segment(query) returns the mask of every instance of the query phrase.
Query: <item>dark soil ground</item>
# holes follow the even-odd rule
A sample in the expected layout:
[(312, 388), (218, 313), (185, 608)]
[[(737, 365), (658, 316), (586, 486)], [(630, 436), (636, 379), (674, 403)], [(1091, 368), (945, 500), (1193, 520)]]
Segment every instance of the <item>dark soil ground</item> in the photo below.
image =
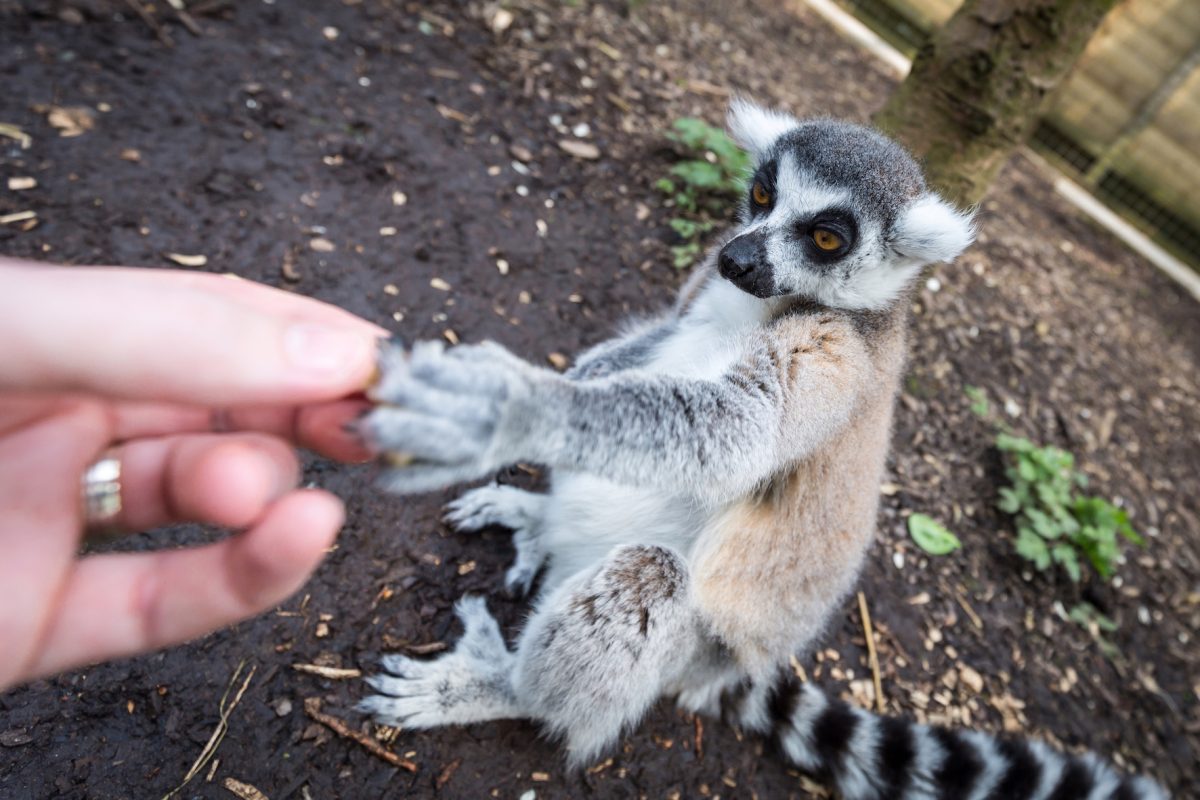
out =
[[(669, 215), (651, 185), (672, 163), (662, 133), (680, 115), (719, 119), (729, 89), (810, 114), (866, 120), (893, 87), (893, 79), (798, 4), (511, 1), (512, 27), (493, 33), (494, 7), (443, 2), (202, 0), (189, 3), (203, 36), (189, 34), (164, 2), (147, 3), (150, 25), (123, 3), (0, 0), (0, 118), (32, 136), (29, 149), (0, 137), (0, 178), (34, 176), (36, 188), (0, 192), (0, 216), (34, 210), (37, 219), (0, 224), (0, 251), (72, 264), (113, 263), (171, 266), (164, 253), (205, 254), (208, 266), (337, 303), (407, 337), (495, 338), (537, 362), (602, 339), (621, 316), (664, 304), (682, 277), (669, 266)], [(1195, 797), (1200, 737), (1200, 306), (1056, 197), (1038, 166), (1018, 156), (983, 205), (981, 241), (916, 297), (912, 369), (901, 402), (877, 539), (861, 586), (875, 622), (886, 706), (894, 713), (1045, 737), (1071, 748), (1087, 746), (1159, 778), (1181, 797)], [(375, 729), (350, 710), (363, 686), (294, 672), (294, 662), (368, 668), (382, 650), (433, 650), (458, 635), (450, 606), (462, 592), (482, 592), (511, 631), (524, 609), (498, 591), (511, 548), (500, 532), (468, 540), (437, 521), (447, 494), (411, 500), (390, 499), (369, 488), (370, 470), (312, 461), (307, 478), (345, 497), (350, 514), (338, 547), (300, 595), (276, 612), (169, 651), (62, 676), (0, 694), (0, 798), (159, 798), (178, 785), (219, 722), (219, 703), (240, 663), (256, 668), (213, 761), (180, 794), (184, 797), (233, 797), (222, 783), (236, 778), (275, 800), (290, 798), (439, 797), (806, 797), (820, 791), (730, 728), (661, 707), (607, 759), (580, 775), (566, 774), (556, 748), (521, 721), (414, 733)], [(969, 413), (964, 386), (982, 386), (1014, 431), (1076, 452), (1096, 492), (1120, 499), (1147, 538), (1110, 585), (1030, 574), (1013, 551), (1011, 521), (993, 508), (1002, 471), (992, 424)], [(825, 643), (802, 666), (829, 690), (869, 703), (872, 691), (858, 604), (851, 597)], [(934, 560), (907, 537), (903, 517), (917, 510), (944, 520), (965, 542), (962, 551)], [(419, 766), (403, 771), (305, 716), (308, 697)], [(1118, 623), (1108, 658), (1088, 631), (1062, 615), (1085, 598)], [(218, 534), (190, 527), (129, 538), (120, 547), (194, 543)], [(91, 125), (70, 138), (49, 124), (52, 107), (84, 107)], [(583, 122), (601, 157), (579, 160), (558, 147)]]

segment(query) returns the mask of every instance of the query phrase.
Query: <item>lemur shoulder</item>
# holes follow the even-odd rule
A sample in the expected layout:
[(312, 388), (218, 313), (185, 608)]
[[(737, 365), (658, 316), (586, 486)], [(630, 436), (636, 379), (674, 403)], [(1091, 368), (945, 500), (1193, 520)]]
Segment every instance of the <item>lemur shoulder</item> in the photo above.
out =
[(727, 714), (747, 729), (777, 736), (785, 756), (804, 769), (828, 775), (846, 798), (1164, 798), (1150, 780), (1120, 776), (1098, 758), (1061, 755), (1037, 743), (997, 740), (980, 733), (932, 729), (900, 719), (874, 717), (799, 683), (786, 665), (813, 643), (856, 580), (874, 531), (880, 484), (903, 367), (910, 290), (925, 265), (953, 259), (973, 241), (972, 220), (928, 190), (918, 166), (900, 146), (869, 128), (827, 120), (805, 122), (742, 102), (731, 107), (729, 127), (755, 159), (738, 225), (683, 288), (675, 307), (582, 354), (566, 375), (526, 363), (494, 343), (446, 348), (435, 341), (385, 347), (373, 398), (380, 404), (360, 424), (365, 441), (393, 462), (382, 483), (391, 492), (415, 493), (477, 479), (516, 461), (540, 462), (553, 470), (547, 495), (492, 484), (468, 492), (448, 507), (448, 520), (466, 532), (497, 524), (513, 529), (517, 556), (505, 579), (510, 589), (527, 592), (541, 574), (534, 612), (511, 650), (480, 598), (464, 598), (457, 609), (466, 631), (453, 651), (429, 662), (389, 655), (361, 707), (386, 722), (416, 729), (513, 717), (532, 718), (564, 739), (571, 764), (587, 764), (662, 697), (671, 695), (691, 711)]

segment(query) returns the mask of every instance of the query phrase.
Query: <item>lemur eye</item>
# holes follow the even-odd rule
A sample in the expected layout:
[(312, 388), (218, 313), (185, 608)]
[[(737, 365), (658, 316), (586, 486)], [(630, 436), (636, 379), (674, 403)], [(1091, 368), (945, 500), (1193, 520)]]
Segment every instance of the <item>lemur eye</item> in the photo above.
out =
[(767, 206), (771, 200), (770, 194), (761, 182), (756, 181), (752, 188), (752, 198), (755, 204), (762, 206)]
[(820, 250), (828, 252), (834, 251), (842, 247), (844, 243), (843, 239), (835, 233), (827, 229), (821, 228), (816, 228), (811, 235), (813, 241)]

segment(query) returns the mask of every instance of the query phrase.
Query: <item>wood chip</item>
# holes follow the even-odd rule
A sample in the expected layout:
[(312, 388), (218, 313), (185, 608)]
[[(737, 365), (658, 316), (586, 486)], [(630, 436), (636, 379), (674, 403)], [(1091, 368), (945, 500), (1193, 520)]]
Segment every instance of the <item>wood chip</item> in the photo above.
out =
[(12, 191), (21, 191), (31, 189), (37, 187), (37, 179), (27, 176), (16, 176), (8, 178), (7, 183), (8, 189)]
[(393, 284), (386, 284), (383, 289), (384, 293), (390, 296), (399, 296), (399, 288)]
[(585, 160), (595, 160), (600, 158), (601, 154), (600, 148), (593, 143), (575, 140), (560, 140), (557, 145), (564, 151), (573, 157)]
[(553, 352), (547, 355), (547, 361), (557, 370), (562, 371), (566, 369), (569, 363), (567, 357), (561, 353), (557, 352)]
[(359, 678), (362, 674), (360, 670), (351, 668), (339, 668), (323, 666), (317, 664), (305, 663), (293, 663), (292, 668), (296, 671), (308, 674), (316, 675), (324, 678), (338, 680)]
[(336, 245), (325, 237), (315, 237), (308, 242), (311, 249), (317, 252), (328, 253), (336, 250)]
[(306, 698), (304, 705), (306, 713), (317, 722), (327, 727), (338, 735), (356, 742), (374, 755), (395, 766), (413, 773), (417, 772), (418, 768), (415, 763), (387, 749), (369, 735), (353, 729), (344, 721), (321, 711), (321, 701), (318, 697)]
[(207, 256), (200, 254), (193, 255), (176, 253), (164, 253), (165, 257), (171, 261), (182, 266), (191, 267), (200, 267), (205, 266), (208, 262)]
[(451, 291), (452, 287), (448, 282), (441, 278), (436, 278), (436, 277), (430, 280), (430, 286), (441, 291)]
[(548, 773), (544, 772), (537, 771), (530, 774), (530, 779), (535, 782), (546, 782), (550, 780), (550, 776)]
[(79, 106), (65, 107), (51, 106), (42, 108), (46, 114), (48, 123), (59, 131), (60, 136), (67, 138), (80, 136), (94, 127), (94, 115), (90, 108)]
[(401, 191), (394, 191), (391, 196), (392, 204), (398, 207), (406, 205), (408, 201), (407, 195)]
[(443, 332), (443, 337), (453, 345), (457, 345), (460, 343), (460, 339), (456, 332), (452, 329), (445, 329)]
[(4, 215), (0, 215), (0, 225), (13, 224), (35, 219), (37, 218), (37, 212), (30, 210), (15, 212)]
[(223, 783), (224, 788), (243, 800), (269, 800), (269, 798), (261, 791), (252, 785), (227, 776)]
[(439, 114), (444, 118), (464, 124), (471, 124), (473, 121), (473, 117), (443, 104), (437, 103), (435, 107)]
[(383, 237), (388, 237), (396, 235), (398, 231), (396, 227), (392, 226), (384, 226), (379, 229), (379, 235)]

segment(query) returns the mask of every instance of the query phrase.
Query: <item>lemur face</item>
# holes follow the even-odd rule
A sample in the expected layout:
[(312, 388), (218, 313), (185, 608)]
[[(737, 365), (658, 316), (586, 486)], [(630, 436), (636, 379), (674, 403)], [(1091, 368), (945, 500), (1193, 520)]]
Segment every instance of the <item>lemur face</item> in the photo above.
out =
[(719, 273), (744, 291), (761, 298), (800, 294), (831, 306), (847, 308), (878, 308), (891, 302), (928, 263), (953, 259), (973, 240), (971, 217), (957, 211), (927, 189), (918, 165), (904, 149), (880, 133), (862, 126), (829, 120), (801, 122), (789, 116), (739, 102), (730, 107), (730, 125), (736, 139), (753, 154), (758, 165), (748, 184), (742, 211), (742, 226), (718, 254)]

